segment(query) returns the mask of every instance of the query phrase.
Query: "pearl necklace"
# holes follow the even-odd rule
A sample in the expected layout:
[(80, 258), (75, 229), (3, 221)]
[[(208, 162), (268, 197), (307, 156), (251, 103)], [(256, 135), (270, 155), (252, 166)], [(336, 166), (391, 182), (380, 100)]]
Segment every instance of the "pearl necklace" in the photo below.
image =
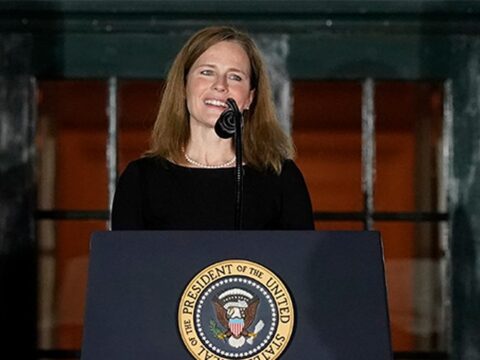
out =
[(216, 165), (211, 165), (200, 163), (194, 160), (188, 156), (186, 152), (184, 152), (184, 156), (187, 162), (194, 166), (202, 168), (215, 169), (231, 167), (234, 163), (236, 159), (235, 155), (231, 160), (222, 164)]

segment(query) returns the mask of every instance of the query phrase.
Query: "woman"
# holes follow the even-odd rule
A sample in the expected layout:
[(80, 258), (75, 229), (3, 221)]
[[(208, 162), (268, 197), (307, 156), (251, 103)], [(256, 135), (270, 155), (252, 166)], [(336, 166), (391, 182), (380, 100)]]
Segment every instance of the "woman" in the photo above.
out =
[(226, 99), (233, 98), (244, 115), (244, 194), (243, 229), (253, 230), (296, 229), (313, 229), (311, 202), (302, 175), (292, 160), (293, 148), (290, 138), (281, 130), (276, 117), (265, 67), (255, 44), (247, 35), (229, 27), (210, 27), (199, 31), (191, 37), (176, 57), (168, 76), (161, 104), (151, 137), (151, 147), (144, 157), (129, 164), (119, 180), (112, 209), (112, 230), (225, 230), (234, 229), (234, 177), (235, 155), (232, 139), (222, 139), (215, 134), (214, 126), (221, 113), (227, 108)]

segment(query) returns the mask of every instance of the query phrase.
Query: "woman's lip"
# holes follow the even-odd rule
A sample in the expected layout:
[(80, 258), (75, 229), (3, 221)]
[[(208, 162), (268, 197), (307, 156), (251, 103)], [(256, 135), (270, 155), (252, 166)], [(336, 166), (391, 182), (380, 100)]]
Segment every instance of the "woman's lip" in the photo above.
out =
[(210, 98), (208, 98), (204, 100), (204, 104), (208, 106), (211, 106), (220, 108), (224, 109), (228, 107), (225, 101), (218, 99)]

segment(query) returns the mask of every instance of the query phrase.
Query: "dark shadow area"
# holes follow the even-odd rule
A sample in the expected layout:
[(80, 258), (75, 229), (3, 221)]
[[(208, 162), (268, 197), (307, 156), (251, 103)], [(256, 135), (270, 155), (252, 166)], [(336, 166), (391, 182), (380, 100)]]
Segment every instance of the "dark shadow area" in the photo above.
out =
[(478, 243), (478, 237), (476, 238), (471, 222), (471, 218), (463, 206), (458, 206), (453, 213), (453, 224), (452, 231), (454, 236), (452, 240), (452, 313), (454, 329), (453, 334), (453, 341), (455, 345), (455, 351), (458, 358), (471, 358), (469, 354), (480, 353), (480, 335), (478, 332), (478, 324), (480, 324), (480, 287), (478, 275), (478, 270), (480, 266)]
[(0, 42), (0, 116), (2, 120), (0, 142), (0, 312), (2, 335), (0, 341), (0, 358), (31, 359), (34, 353), (36, 342), (36, 249), (33, 218), (34, 202), (34, 157), (33, 144), (34, 124), (33, 107), (34, 101), (31, 77), (31, 37), (27, 34), (1, 34)]

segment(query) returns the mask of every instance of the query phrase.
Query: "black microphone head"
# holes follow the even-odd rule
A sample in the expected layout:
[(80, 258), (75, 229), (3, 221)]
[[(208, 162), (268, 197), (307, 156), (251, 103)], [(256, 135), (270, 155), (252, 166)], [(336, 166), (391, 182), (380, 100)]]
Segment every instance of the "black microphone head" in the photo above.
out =
[(232, 137), (235, 133), (235, 121), (242, 121), (242, 116), (234, 99), (230, 98), (226, 101), (228, 108), (223, 111), (216, 123), (214, 128), (217, 135), (221, 138), (227, 139)]

